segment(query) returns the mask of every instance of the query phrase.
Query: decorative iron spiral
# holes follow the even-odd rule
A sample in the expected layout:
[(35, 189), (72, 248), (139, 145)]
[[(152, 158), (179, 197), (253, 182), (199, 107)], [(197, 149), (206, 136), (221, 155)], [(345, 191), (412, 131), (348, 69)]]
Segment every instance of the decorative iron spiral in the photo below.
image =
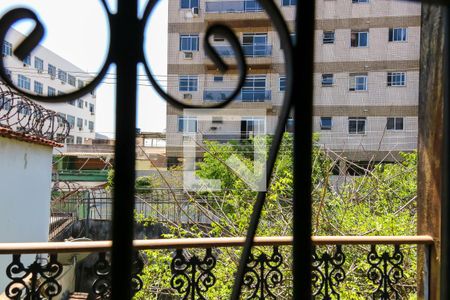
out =
[(56, 279), (62, 273), (63, 269), (62, 265), (57, 260), (57, 254), (50, 254), (50, 260), (45, 264), (43, 264), (36, 259), (30, 266), (25, 267), (21, 261), (21, 255), (15, 254), (13, 257), (13, 261), (8, 266), (6, 270), (7, 277), (12, 280), (5, 289), (5, 293), (8, 298), (16, 300), (23, 299), (43, 300), (48, 299), (50, 300), (61, 292), (62, 288)]

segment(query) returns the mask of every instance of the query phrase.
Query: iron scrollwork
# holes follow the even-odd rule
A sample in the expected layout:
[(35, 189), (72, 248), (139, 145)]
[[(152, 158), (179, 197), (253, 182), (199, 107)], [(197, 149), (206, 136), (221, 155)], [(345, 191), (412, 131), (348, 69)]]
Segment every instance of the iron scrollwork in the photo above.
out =
[(183, 299), (206, 299), (205, 294), (216, 282), (216, 278), (212, 272), (216, 264), (216, 259), (209, 247), (203, 259), (201, 259), (196, 255), (190, 256), (181, 249), (176, 250), (175, 255), (171, 263), (172, 278), (170, 283), (172, 288), (182, 295)]
[[(111, 299), (112, 296), (111, 293), (112, 288), (111, 283), (111, 265), (106, 256), (106, 252), (101, 252), (103, 253), (98, 253), (98, 259), (94, 266), (94, 270), (97, 277), (93, 284), (92, 290), (96, 297), (100, 299)], [(133, 295), (142, 289), (143, 285), (142, 279), (138, 276), (142, 273), (144, 265), (143, 259), (139, 253), (140, 252), (135, 252), (133, 256), (132, 274), (131, 281), (131, 288), (132, 286), (131, 294)]]
[(331, 255), (326, 251), (321, 254), (315, 248), (312, 259), (312, 275), (313, 295), (314, 299), (327, 300), (336, 299), (340, 299), (340, 295), (336, 289), (340, 283), (344, 281), (346, 276), (343, 266), (346, 258), (341, 245), (336, 245), (336, 251)]
[(404, 257), (399, 245), (395, 245), (394, 251), (392, 255), (386, 250), (380, 256), (378, 253), (375, 245), (372, 245), (367, 260), (370, 265), (367, 275), (369, 280), (370, 280), (376, 285), (376, 289), (373, 293), (373, 299), (388, 300), (393, 298), (396, 299), (401, 299), (401, 297), (395, 286), (403, 277), (403, 272), (402, 265)]
[(58, 283), (57, 278), (62, 273), (63, 267), (57, 260), (57, 254), (51, 254), (49, 260), (40, 258), (37, 258), (32, 264), (27, 267), (21, 262), (21, 254), (13, 254), (13, 261), (8, 266), (6, 270), (7, 277), (12, 280), (5, 289), (5, 293), (8, 298), (16, 300), (23, 299), (38, 300), (51, 299), (59, 294), (62, 288), (60, 284)]
[(277, 246), (274, 246), (273, 253), (269, 256), (263, 252), (257, 256), (253, 254), (250, 255), (246, 268), (243, 285), (251, 292), (247, 299), (278, 299), (274, 293), (274, 289), (280, 286), (283, 280), (283, 275), (280, 268), (283, 262), (283, 258)]

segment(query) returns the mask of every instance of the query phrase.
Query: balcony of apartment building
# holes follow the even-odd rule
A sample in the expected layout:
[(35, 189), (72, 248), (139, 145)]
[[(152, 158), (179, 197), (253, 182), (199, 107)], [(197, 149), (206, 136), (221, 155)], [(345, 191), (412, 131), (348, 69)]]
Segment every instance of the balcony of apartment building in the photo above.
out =
[[(255, 39), (261, 38), (261, 42), (251, 43), (246, 43), (245, 40), (247, 36), (244, 35), (244, 42), (242, 46), (242, 49), (248, 65), (255, 69), (264, 69), (269, 68), (273, 61), (272, 54), (272, 45), (268, 43), (267, 35), (262, 35), (259, 37), (255, 37), (254, 35), (248, 38)], [(227, 45), (213, 45), (217, 53), (223, 57), (224, 61), (232, 67), (236, 64), (235, 54), (231, 46)], [(209, 58), (204, 60), (207, 68), (212, 70), (216, 69), (214, 63)]]
[(271, 24), (267, 16), (259, 2), (255, 0), (243, 0), (241, 1), (205, 1), (205, 21), (223, 21), (231, 24), (238, 25), (243, 25), (250, 19), (254, 22), (260, 25), (266, 25)]

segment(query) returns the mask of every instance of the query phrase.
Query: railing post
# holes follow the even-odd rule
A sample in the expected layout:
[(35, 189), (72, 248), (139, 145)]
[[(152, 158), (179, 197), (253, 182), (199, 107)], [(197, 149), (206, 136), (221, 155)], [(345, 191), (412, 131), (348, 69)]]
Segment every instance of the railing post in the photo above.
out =
[[(418, 299), (448, 299), (448, 284), (445, 280), (446, 276), (441, 277), (440, 270), (446, 255), (441, 256), (441, 237), (447, 232), (446, 228), (441, 234), (441, 229), (444, 228), (448, 218), (442, 218), (443, 208), (447, 191), (443, 189), (448, 183), (441, 181), (448, 169), (443, 161), (445, 157), (444, 142), (445, 138), (444, 113), (444, 106), (446, 91), (446, 85), (445, 66), (447, 51), (445, 44), (446, 37), (449, 33), (446, 25), (448, 21), (447, 9), (443, 6), (434, 5), (423, 3), (422, 10), (419, 97), (418, 155), (418, 199), (417, 203), (418, 225), (418, 234), (424, 234), (431, 235), (435, 241), (429, 252), (429, 258), (426, 254), (426, 247), (420, 245), (418, 259)], [(424, 267), (428, 264), (429, 270)], [(425, 259), (429, 259), (429, 263)], [(428, 282), (428, 286), (424, 285)]]

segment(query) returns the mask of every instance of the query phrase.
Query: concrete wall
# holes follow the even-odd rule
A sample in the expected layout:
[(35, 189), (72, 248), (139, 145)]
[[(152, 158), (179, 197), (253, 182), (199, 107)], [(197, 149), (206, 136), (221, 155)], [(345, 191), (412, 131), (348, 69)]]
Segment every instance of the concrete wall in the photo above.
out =
[[(48, 242), (48, 237), (50, 208), (52, 148), (48, 146), (44, 146), (0, 137), (0, 219), (0, 242)], [(6, 268), (12, 259), (12, 255), (1, 255), (0, 260), (0, 292), (4, 290), (8, 282), (5, 273)], [(25, 258), (26, 266), (35, 257), (32, 255)]]

